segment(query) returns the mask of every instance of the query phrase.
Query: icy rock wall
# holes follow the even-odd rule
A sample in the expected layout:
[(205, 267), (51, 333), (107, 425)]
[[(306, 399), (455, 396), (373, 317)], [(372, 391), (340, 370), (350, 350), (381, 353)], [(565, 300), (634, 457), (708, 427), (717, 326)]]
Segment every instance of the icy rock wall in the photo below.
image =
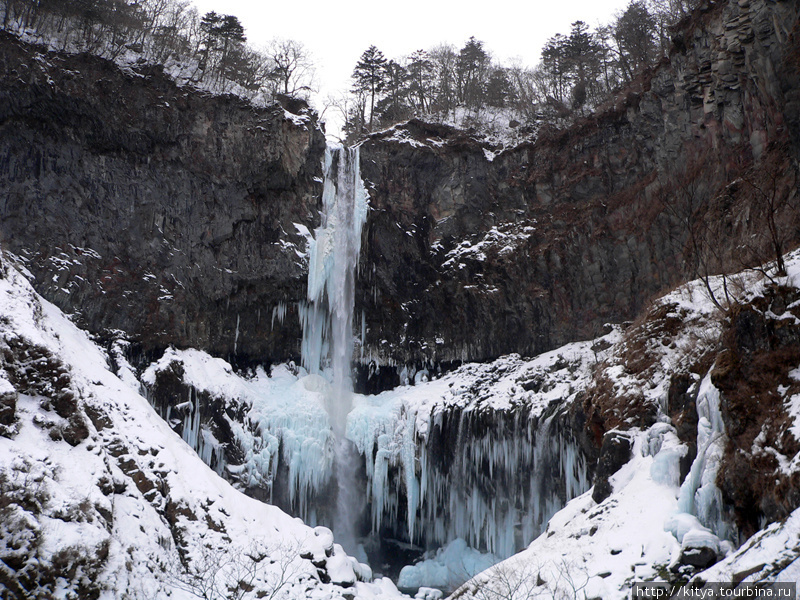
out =
[(700, 523), (711, 530), (719, 537), (733, 539), (735, 533), (730, 524), (724, 518), (722, 495), (716, 484), (717, 475), (721, 466), (727, 438), (720, 408), (720, 391), (712, 384), (710, 373), (701, 381), (697, 401), (697, 410), (699, 419), (697, 431), (697, 456), (693, 462), (689, 473), (681, 486), (678, 505), (680, 511), (697, 517)]
[[(358, 287), (356, 305), (366, 316), (365, 352), (380, 364), (433, 361), (482, 361), (513, 352), (531, 357), (572, 340), (592, 338), (604, 323), (631, 320), (656, 293), (692, 276), (685, 227), (678, 226), (659, 197), (679, 195), (674, 184), (691, 180), (698, 197), (699, 215), (724, 224), (717, 253), (738, 268), (742, 246), (766, 230), (755, 195), (746, 185), (734, 190), (730, 183), (760, 169), (771, 152), (796, 160), (800, 146), (798, 2), (765, 0), (725, 0), (705, 3), (674, 32), (675, 46), (669, 56), (642, 77), (642, 86), (632, 87), (596, 113), (559, 132), (543, 127), (536, 140), (487, 158), (490, 148), (448, 127), (413, 121), (371, 136), (362, 144), (363, 176), (370, 184), (370, 213), (361, 260), (364, 283)], [(780, 186), (789, 193), (796, 184), (789, 168)]]
[(403, 410), (377, 426), (365, 427), (356, 414), (348, 423), (348, 434), (365, 457), (372, 532), (384, 538), (388, 536), (425, 547), (442, 546), (457, 538), (462, 538), (471, 546), (505, 557), (521, 549), (541, 532), (551, 516), (571, 499), (587, 490), (590, 485), (586, 460), (557, 415), (535, 416), (526, 408), (503, 410), (449, 407), (426, 416)]

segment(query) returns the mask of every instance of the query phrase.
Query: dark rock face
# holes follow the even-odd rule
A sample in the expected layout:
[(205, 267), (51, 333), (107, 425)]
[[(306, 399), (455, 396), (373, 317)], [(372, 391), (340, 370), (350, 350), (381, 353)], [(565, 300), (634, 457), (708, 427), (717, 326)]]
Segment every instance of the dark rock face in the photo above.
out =
[(631, 441), (630, 436), (620, 432), (614, 431), (607, 433), (604, 437), (594, 475), (592, 499), (599, 504), (608, 497), (613, 491), (609, 478), (631, 459)]
[(682, 551), (680, 558), (680, 564), (685, 565), (689, 565), (700, 570), (706, 569), (716, 563), (718, 559), (717, 554), (713, 548), (702, 547), (696, 548), (689, 548)]
[(800, 384), (790, 374), (800, 363), (800, 327), (797, 322), (800, 311), (793, 303), (800, 300), (795, 289), (769, 285), (764, 296), (734, 310), (723, 338), (723, 349), (717, 358), (711, 381), (720, 389), (722, 415), (729, 440), (717, 481), (726, 503), (733, 507), (736, 524), (745, 538), (762, 528), (763, 522), (771, 522), (786, 518), (800, 503), (800, 476), (795, 472), (788, 475), (780, 461), (800, 453), (800, 444), (790, 432), (791, 417), (788, 413), (786, 399), (800, 392)]
[[(695, 14), (681, 27), (671, 56), (645, 75), (638, 86), (564, 132), (541, 131), (538, 140), (487, 159), (487, 149), (453, 129), (414, 122), (372, 136), (362, 144), (362, 174), (369, 190), (371, 208), (362, 251), (357, 309), (363, 312), (367, 329), (365, 355), (378, 363), (483, 360), (514, 351), (531, 356), (575, 339), (595, 336), (605, 322), (620, 322), (633, 317), (653, 295), (696, 273), (697, 264), (707, 259), (692, 241), (702, 233), (712, 240), (718, 266), (741, 269), (740, 241), (765, 231), (764, 214), (751, 187), (729, 183), (772, 168), (778, 192), (796, 193), (796, 167), (791, 164), (800, 147), (800, 50), (797, 3), (755, 0), (744, 2), (719, 2)], [(798, 211), (795, 207), (780, 214), (785, 223), (797, 223)], [(695, 224), (688, 228), (682, 214), (690, 206)]]
[(676, 432), (679, 438), (687, 447), (687, 454), (680, 459), (680, 478), (682, 482), (690, 471), (691, 465), (697, 455), (697, 427), (699, 419), (696, 407), (697, 394), (699, 387), (693, 382), (693, 378), (685, 373), (676, 373), (671, 376), (668, 397), (668, 404), (670, 417), (676, 428)]
[(198, 347), (245, 362), (298, 355), (300, 331), (297, 318), (273, 319), (273, 310), (305, 298), (306, 268), (298, 255), (306, 246), (293, 224), (316, 225), (324, 138), (307, 106), (293, 107), (298, 114), (290, 114), (279, 105), (260, 110), (235, 97), (215, 97), (177, 86), (157, 68), (145, 66), (124, 71), (105, 60), (85, 55), (65, 56), (42, 51), (2, 34), (0, 40), (0, 238), (6, 248), (24, 259), (34, 277), (37, 290), (92, 331), (123, 330), (149, 350), (170, 344)]
[[(739, 267), (738, 242), (765, 228), (751, 187), (729, 183), (774, 163), (779, 191), (797, 188), (795, 159), (800, 147), (800, 55), (797, 3), (752, 0), (713, 3), (680, 26), (671, 56), (642, 77), (634, 87), (565, 131), (541, 130), (537, 141), (494, 155), (474, 140), (452, 128), (415, 121), (364, 140), (360, 157), (372, 208), (364, 231), (355, 321), (365, 323), (364, 365), (375, 362), (377, 390), (397, 381), (379, 371), (382, 365), (483, 360), (514, 352), (530, 355), (599, 333), (604, 323), (630, 320), (650, 297), (692, 274), (701, 259), (677, 207), (691, 196), (700, 228), (714, 222), (719, 263)], [(295, 304), (305, 297), (304, 241), (294, 223), (313, 229), (318, 220), (323, 137), (307, 108), (292, 102), (262, 110), (232, 97), (213, 97), (177, 87), (155, 67), (124, 70), (95, 57), (46, 54), (3, 35), (0, 76), (0, 241), (27, 262), (39, 291), (94, 332), (122, 329), (148, 350), (171, 344), (201, 348), (239, 363), (297, 358), (300, 333)], [(795, 223), (797, 210), (784, 210), (781, 222)]]

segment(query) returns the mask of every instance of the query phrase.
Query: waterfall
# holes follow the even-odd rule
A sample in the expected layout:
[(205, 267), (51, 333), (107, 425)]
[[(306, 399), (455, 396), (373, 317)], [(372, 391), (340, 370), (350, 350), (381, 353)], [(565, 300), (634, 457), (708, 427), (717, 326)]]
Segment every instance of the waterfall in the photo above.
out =
[(301, 352), (303, 364), (310, 374), (321, 373), (329, 365), (333, 392), (328, 400), (328, 410), (335, 433), (340, 438), (344, 436), (346, 418), (352, 403), (352, 384), (350, 376), (350, 364), (354, 348), (353, 327), (354, 292), (356, 272), (361, 243), (361, 231), (367, 215), (367, 194), (360, 177), (359, 148), (338, 148), (332, 150), (327, 148), (324, 161), (323, 215), (321, 225), (315, 231), (309, 248), (308, 305), (301, 313), (303, 336)]
[(303, 337), (301, 351), (303, 365), (310, 374), (326, 374), (331, 383), (325, 399), (331, 426), (336, 439), (335, 462), (338, 486), (335, 532), (340, 542), (350, 552), (355, 550), (354, 524), (356, 519), (353, 495), (356, 489), (356, 473), (360, 459), (345, 436), (347, 416), (352, 407), (351, 361), (354, 349), (353, 322), (355, 281), (361, 244), (361, 232), (367, 216), (367, 194), (360, 177), (359, 148), (326, 149), (324, 164), (323, 210), (321, 225), (315, 231), (309, 248), (308, 305), (301, 310)]

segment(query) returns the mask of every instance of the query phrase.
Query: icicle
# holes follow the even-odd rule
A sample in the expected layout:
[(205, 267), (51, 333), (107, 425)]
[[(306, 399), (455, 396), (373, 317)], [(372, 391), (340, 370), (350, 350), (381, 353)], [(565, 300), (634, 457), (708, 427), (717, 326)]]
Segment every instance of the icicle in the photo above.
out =
[(361, 231), (367, 215), (367, 194), (360, 176), (360, 154), (357, 148), (336, 148), (335, 155), (327, 148), (324, 159), (323, 208), (322, 221), (309, 244), (308, 304), (299, 311), (303, 330), (301, 353), (303, 366), (313, 375), (324, 373), (326, 360), (330, 368), (328, 374), (332, 384), (326, 394), (325, 401), (331, 427), (337, 440), (335, 456), (338, 488), (334, 533), (350, 552), (355, 552), (354, 514), (356, 510), (353, 497), (357, 466), (345, 435), (348, 415), (352, 407), (351, 363), (355, 342), (353, 333), (355, 285), (361, 242)]
[(234, 355), (236, 355), (239, 335), (240, 316), (237, 313), (236, 330), (235, 328), (234, 350)]
[(734, 532), (729, 524), (723, 520), (721, 491), (716, 487), (716, 479), (727, 439), (719, 405), (720, 401), (719, 391), (711, 382), (710, 371), (700, 384), (696, 404), (698, 416), (697, 455), (684, 482), (681, 486), (678, 501), (678, 508), (681, 513), (696, 516), (700, 522), (721, 538), (733, 539)]
[(279, 324), (283, 324), (288, 308), (287, 304), (281, 300), (272, 310), (272, 314), (271, 327), (274, 331), (274, 324), (277, 317)]
[[(568, 501), (589, 488), (585, 461), (575, 442), (561, 432), (553, 417), (534, 424), (523, 410), (513, 416), (503, 411), (487, 413), (466, 408), (455, 421), (445, 419), (453, 414), (451, 408), (427, 415), (423, 436), (416, 431), (417, 414), (405, 404), (392, 409), (389, 395), (386, 408), (374, 404), (371, 414), (363, 406), (353, 414), (348, 426), (348, 434), (367, 461), (368, 492), (371, 496), (373, 533), (387, 526), (408, 541), (442, 545), (461, 537), (472, 547), (484, 549), (500, 556), (509, 556), (523, 547), (538, 535), (550, 517)], [(429, 456), (431, 438), (440, 436), (447, 440), (453, 458), (443, 465), (442, 456)], [(405, 502), (406, 516), (404, 531), (396, 521), (401, 502)], [(496, 424), (486, 429), (482, 423), (486, 418)], [(398, 472), (389, 479), (389, 472)]]

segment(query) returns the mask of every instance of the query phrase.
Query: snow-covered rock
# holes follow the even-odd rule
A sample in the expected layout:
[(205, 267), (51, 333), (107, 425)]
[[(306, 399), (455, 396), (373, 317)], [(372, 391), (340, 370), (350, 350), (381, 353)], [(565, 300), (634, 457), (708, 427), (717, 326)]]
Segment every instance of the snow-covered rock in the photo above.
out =
[[(214, 595), (226, 595), (236, 587), (249, 599), (274, 594), (287, 598), (401, 597), (390, 582), (367, 583), (371, 574), (334, 544), (329, 531), (312, 529), (274, 507), (242, 495), (205, 465), (197, 454), (160, 418), (139, 391), (111, 372), (107, 354), (52, 305), (38, 297), (18, 271), (6, 266), (0, 275), (0, 350), (2, 379), (12, 384), (19, 398), (13, 413), (14, 427), (0, 435), (0, 494), (3, 498), (0, 523), (0, 551), (5, 565), (0, 580), (16, 597), (60, 597), (149, 598), (156, 597), (189, 598), (202, 589)], [(323, 566), (314, 565), (315, 557), (327, 557)]]

